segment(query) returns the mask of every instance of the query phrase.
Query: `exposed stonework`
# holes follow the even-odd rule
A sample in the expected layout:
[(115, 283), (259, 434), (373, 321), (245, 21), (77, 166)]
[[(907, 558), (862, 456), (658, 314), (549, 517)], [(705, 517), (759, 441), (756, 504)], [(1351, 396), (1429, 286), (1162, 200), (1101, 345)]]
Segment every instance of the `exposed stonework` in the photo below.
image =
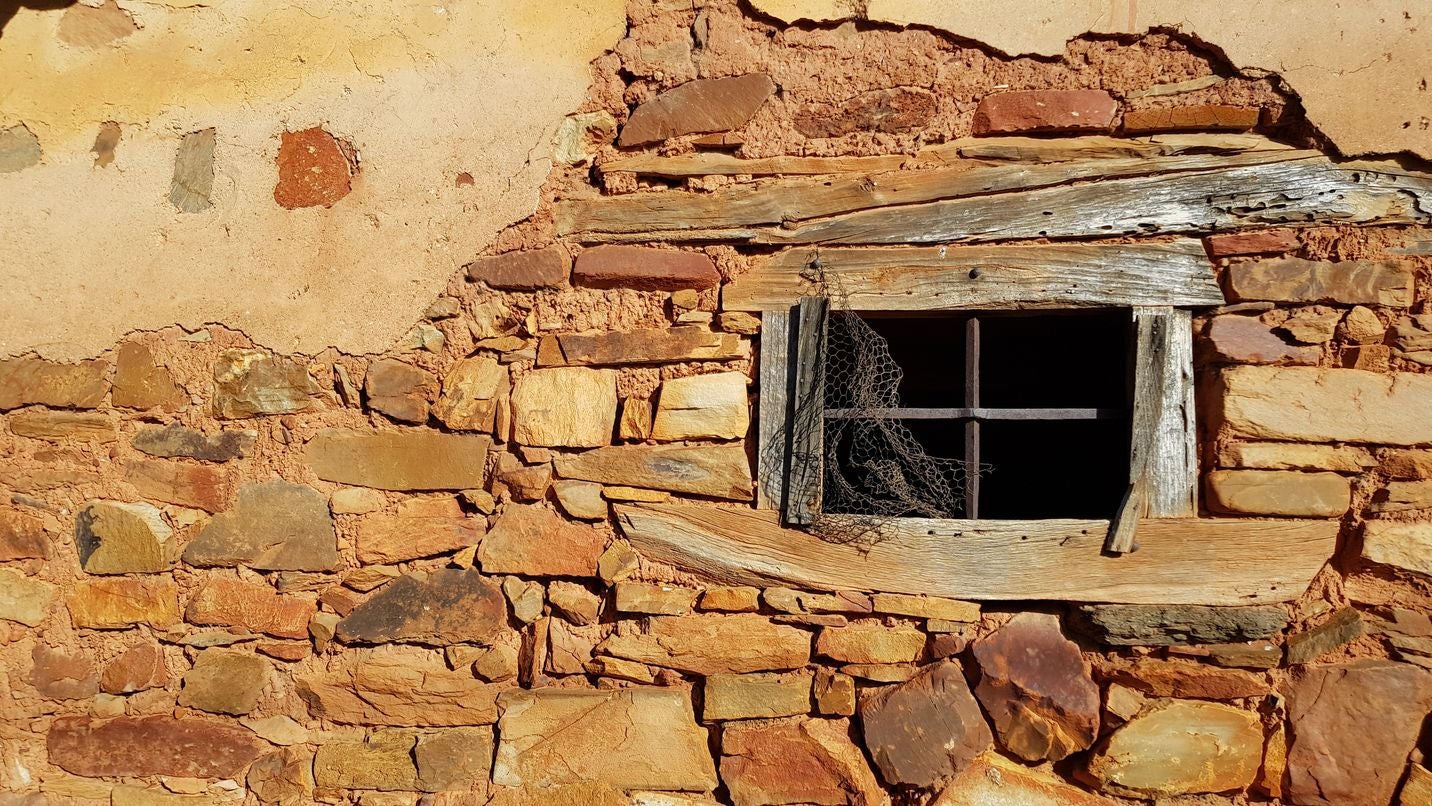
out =
[(777, 88), (767, 75), (755, 73), (736, 77), (691, 82), (659, 96), (634, 110), (629, 121), (622, 129), (618, 142), (623, 146), (637, 146), (684, 134), (728, 131), (745, 123)]
[(337, 637), (344, 642), (377, 643), (398, 641), (441, 645), (465, 642), (481, 642), (490, 639), (505, 622), (507, 607), (501, 592), (474, 570), (443, 569), (434, 572), (425, 579), (407, 575), (390, 584), (355, 609), (337, 625)]
[(1119, 105), (1108, 93), (1101, 90), (1033, 90), (996, 93), (983, 98), (975, 112), (973, 131), (977, 135), (1052, 132), (1105, 131), (1110, 130)]
[(731, 792), (732, 802), (740, 806), (775, 803), (845, 804), (873, 806), (887, 802), (887, 798), (865, 759), (851, 739), (851, 728), (847, 720), (783, 719), (732, 723), (722, 731), (721, 777)]
[(1367, 442), (1406, 446), (1432, 440), (1432, 378), (1410, 373), (1386, 375), (1357, 370), (1306, 368), (1231, 367), (1222, 371), (1222, 416), (1235, 432), (1254, 438), (1330, 442)]
[(97, 720), (81, 717), (60, 718), (49, 732), (48, 749), (51, 760), (66, 771), (83, 776), (137, 776), (160, 775), (194, 778), (219, 778), (235, 775), (259, 755), (261, 744), (248, 730), (213, 719), (150, 716)]
[(339, 564), (336, 539), (327, 503), (322, 495), (305, 486), (276, 480), (246, 485), (239, 490), (237, 501), (232, 509), (217, 516), (184, 551), (184, 561), (199, 566), (233, 565), (241, 564), (260, 569), (309, 571), (333, 570)]
[(1108, 791), (1130, 797), (1159, 798), (1183, 794), (1222, 791), (1244, 788), (1253, 782), (1262, 758), (1263, 739), (1256, 715), (1230, 706), (1189, 700), (1164, 700), (1156, 702), (1110, 736), (1090, 764), (1089, 773)]
[(993, 739), (989, 728), (956, 663), (942, 660), (907, 682), (878, 691), (859, 704), (864, 742), (883, 779), (890, 784), (929, 787), (963, 769), (977, 756), (992, 745)]

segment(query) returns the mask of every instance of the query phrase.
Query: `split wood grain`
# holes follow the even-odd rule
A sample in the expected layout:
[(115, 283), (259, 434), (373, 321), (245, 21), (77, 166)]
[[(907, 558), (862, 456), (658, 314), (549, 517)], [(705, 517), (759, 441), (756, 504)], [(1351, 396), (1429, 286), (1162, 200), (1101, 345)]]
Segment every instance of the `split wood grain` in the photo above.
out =
[(790, 410), (790, 394), (791, 316), (789, 308), (762, 312), (761, 319), (757, 440), (758, 444), (758, 507), (778, 511), (783, 505), (789, 432), (786, 425)]
[(826, 297), (808, 296), (800, 299), (796, 311), (793, 403), (789, 429), (789, 468), (785, 505), (785, 523), (809, 525), (821, 510), (824, 470), (824, 352), (829, 301)]
[(869, 548), (828, 543), (804, 531), (781, 528), (778, 513), (694, 505), (637, 505), (616, 507), (620, 528), (634, 547), (647, 557), (676, 565), (722, 584), (767, 586), (782, 585), (811, 590), (849, 590), (930, 595), (979, 600), (1053, 600), (1137, 604), (1246, 605), (1290, 601), (1302, 594), (1335, 550), (1338, 531), (1336, 520), (1148, 519), (1138, 523), (1143, 549), (1133, 554), (1110, 556), (1100, 553), (1110, 522), (1101, 520), (979, 521), (896, 520), (892, 537)]

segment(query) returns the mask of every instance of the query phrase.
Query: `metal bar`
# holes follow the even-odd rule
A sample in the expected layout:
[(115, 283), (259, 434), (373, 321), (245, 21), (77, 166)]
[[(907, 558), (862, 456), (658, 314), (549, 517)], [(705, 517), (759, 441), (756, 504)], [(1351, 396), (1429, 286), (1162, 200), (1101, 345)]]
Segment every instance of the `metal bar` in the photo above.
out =
[(959, 407), (955, 408), (896, 408), (874, 409), (828, 409), (825, 413), (826, 418), (843, 419), (975, 420), (1015, 420), (1028, 421), (1051, 420), (1096, 420), (1115, 419), (1127, 416), (1126, 410), (1115, 408), (1015, 408)]
[[(980, 422), (972, 417), (964, 424), (965, 456), (967, 474), (965, 492), (965, 518), (979, 518), (980, 474)], [(964, 377), (965, 405), (972, 413), (980, 408), (980, 373), (981, 339), (980, 323), (978, 317), (972, 316), (965, 321), (965, 368)]]

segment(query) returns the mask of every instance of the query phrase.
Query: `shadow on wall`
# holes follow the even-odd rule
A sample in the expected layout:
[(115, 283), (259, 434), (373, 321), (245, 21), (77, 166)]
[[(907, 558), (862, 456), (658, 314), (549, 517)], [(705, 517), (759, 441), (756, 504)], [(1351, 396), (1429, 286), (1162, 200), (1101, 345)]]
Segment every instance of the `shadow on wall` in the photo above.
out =
[(39, 10), (55, 10), (69, 7), (74, 4), (76, 0), (0, 0), (0, 37), (3, 37), (4, 29), (11, 19), (23, 8)]

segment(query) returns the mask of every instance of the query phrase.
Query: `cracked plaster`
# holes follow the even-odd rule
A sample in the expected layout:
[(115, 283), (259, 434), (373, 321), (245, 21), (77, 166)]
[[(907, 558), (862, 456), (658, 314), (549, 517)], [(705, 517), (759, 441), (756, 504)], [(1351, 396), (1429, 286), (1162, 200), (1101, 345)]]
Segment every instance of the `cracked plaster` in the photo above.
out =
[[(590, 61), (617, 43), (626, 27), (623, 0), (566, 0), (540, 3), (337, 0), (233, 0), (207, 5), (186, 0), (119, 1), (138, 30), (105, 46), (72, 46), (57, 36), (64, 10), (20, 9), (0, 39), (0, 129), (24, 122), (44, 147), (42, 164), (0, 176), (0, 288), (0, 356), (34, 350), (47, 357), (71, 360), (100, 353), (130, 330), (222, 322), (277, 350), (315, 353), (330, 345), (355, 353), (382, 351), (403, 335), (458, 269), (485, 248), (502, 228), (533, 213), (549, 169), (553, 136), (565, 115), (581, 107), (591, 79)], [(362, 162), (352, 193), (329, 209), (284, 210), (273, 199), (280, 134), (317, 125), (355, 144)], [(212, 127), (217, 131), (213, 207), (198, 213), (180, 213), (168, 200), (175, 155), (184, 133)], [(91, 149), (102, 121), (119, 122), (123, 134), (111, 165), (96, 170)], [(463, 171), (476, 181), (458, 186)]]

